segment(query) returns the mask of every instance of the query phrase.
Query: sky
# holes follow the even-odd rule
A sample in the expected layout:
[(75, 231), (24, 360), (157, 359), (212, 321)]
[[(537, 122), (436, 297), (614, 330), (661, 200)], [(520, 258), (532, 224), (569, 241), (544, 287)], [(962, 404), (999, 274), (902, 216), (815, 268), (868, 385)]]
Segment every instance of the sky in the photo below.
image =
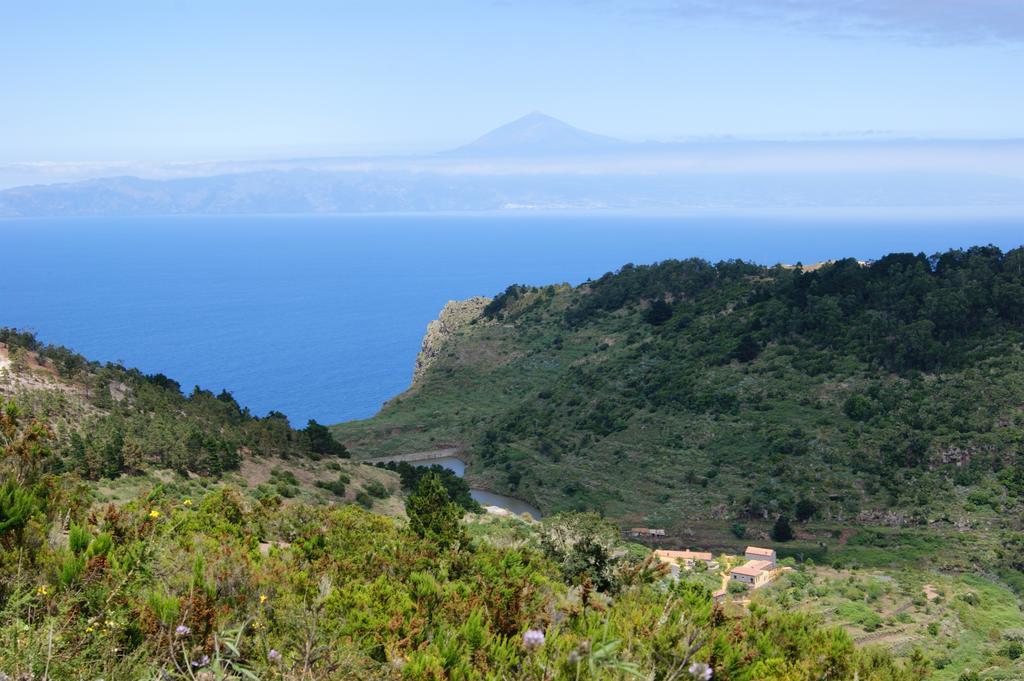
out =
[(55, 161), (165, 161), (324, 155), (417, 153), (457, 146), (527, 112), (539, 110), (587, 130), (632, 140), (729, 136), (784, 139), (814, 137), (1024, 137), (1024, 1), (1018, 0), (481, 0), (389, 1), (131, 0), (3, 0), (0, 9), (0, 163)]

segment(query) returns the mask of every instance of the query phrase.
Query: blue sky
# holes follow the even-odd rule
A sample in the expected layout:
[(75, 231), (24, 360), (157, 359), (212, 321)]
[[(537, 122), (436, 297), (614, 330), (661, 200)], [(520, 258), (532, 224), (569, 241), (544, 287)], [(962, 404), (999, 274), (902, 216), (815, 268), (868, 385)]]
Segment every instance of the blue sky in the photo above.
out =
[(630, 0), (533, 0), (496, 2), (427, 2), (148, 0), (144, 2), (8, 0), (0, 5), (0, 162), (55, 160), (175, 160), (426, 151), (457, 145), (529, 111), (540, 110), (588, 130), (631, 139), (726, 135), (781, 138), (815, 136), (1022, 137), (1024, 130), (1024, 3), (1019, 0)]

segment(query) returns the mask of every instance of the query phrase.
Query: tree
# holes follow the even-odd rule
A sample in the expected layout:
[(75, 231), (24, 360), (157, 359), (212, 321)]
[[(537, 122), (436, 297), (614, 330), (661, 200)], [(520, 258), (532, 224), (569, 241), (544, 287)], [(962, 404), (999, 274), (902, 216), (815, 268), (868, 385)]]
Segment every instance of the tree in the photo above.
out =
[(433, 474), (421, 478), (416, 490), (406, 501), (406, 512), (409, 518), (409, 527), (420, 537), (432, 541), (445, 548), (457, 546), (466, 542), (466, 535), (461, 523), (463, 509), (452, 501), (439, 477)]
[(658, 299), (652, 303), (646, 314), (646, 321), (653, 326), (658, 326), (663, 324), (671, 318), (673, 313), (672, 306), (662, 299)]
[(599, 591), (613, 590), (616, 585), (616, 569), (622, 558), (617, 550), (618, 530), (595, 513), (573, 513), (559, 514), (543, 521), (540, 533), (541, 545), (547, 557), (557, 564), (568, 581), (574, 584), (590, 583)]
[(774, 525), (771, 532), (771, 537), (774, 541), (781, 542), (788, 542), (794, 538), (794, 534), (787, 516), (779, 516)]
[(847, 399), (843, 406), (844, 413), (851, 419), (857, 421), (868, 421), (874, 414), (874, 406), (871, 400), (864, 395), (856, 394)]
[(757, 358), (761, 351), (761, 346), (751, 334), (744, 334), (740, 339), (732, 353), (732, 357), (743, 363), (749, 362)]
[(309, 420), (306, 428), (301, 431), (305, 438), (310, 451), (318, 454), (329, 455), (345, 458), (349, 458), (350, 454), (345, 446), (337, 441), (326, 427), (312, 419)]
[(800, 522), (805, 522), (814, 516), (818, 509), (817, 504), (810, 500), (805, 498), (801, 498), (796, 505), (795, 512), (796, 519)]

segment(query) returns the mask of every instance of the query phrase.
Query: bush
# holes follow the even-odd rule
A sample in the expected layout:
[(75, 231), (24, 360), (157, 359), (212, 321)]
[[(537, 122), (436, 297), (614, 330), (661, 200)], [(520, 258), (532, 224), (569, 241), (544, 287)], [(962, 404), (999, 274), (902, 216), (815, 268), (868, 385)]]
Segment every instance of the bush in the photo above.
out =
[(350, 477), (342, 471), (334, 481), (326, 481), (318, 480), (315, 484), (319, 487), (327, 490), (339, 497), (344, 497), (346, 492), (347, 486), (350, 481)]
[(730, 594), (737, 594), (746, 592), (749, 588), (747, 584), (740, 582), (736, 580), (730, 580), (728, 583), (727, 589)]
[(12, 479), (8, 479), (0, 488), (0, 542), (7, 542), (8, 547), (14, 543), (20, 543), (21, 533), (28, 521), (36, 510), (36, 500), (30, 491), (24, 488)]
[(390, 493), (384, 484), (379, 481), (369, 481), (364, 487), (364, 491), (372, 497), (380, 499), (384, 499), (390, 496)]
[(466, 542), (465, 533), (460, 521), (464, 510), (452, 501), (440, 478), (436, 475), (428, 475), (421, 479), (416, 490), (406, 501), (406, 512), (409, 518), (409, 526), (417, 535), (445, 547), (456, 546)]

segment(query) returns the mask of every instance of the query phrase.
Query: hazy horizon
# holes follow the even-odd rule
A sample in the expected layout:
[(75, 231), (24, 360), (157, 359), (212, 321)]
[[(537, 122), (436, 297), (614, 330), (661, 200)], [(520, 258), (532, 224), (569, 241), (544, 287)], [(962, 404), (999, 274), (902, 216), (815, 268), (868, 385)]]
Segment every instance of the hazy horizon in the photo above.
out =
[(17, 66), (0, 73), (0, 216), (515, 210), (676, 210), (794, 206), (1000, 206), (1024, 205), (1024, 91), (1024, 6), (1007, 0), (738, 0), (727, 5), (706, 0), (440, 2), (428, 7), (409, 1), (341, 4), (311, 0), (284, 8), (275, 2), (159, 0), (141, 5), (113, 2), (87, 5), (60, 0), (52, 3), (9, 5), (0, 10), (0, 59)]
[(438, 2), (428, 7), (412, 2), (350, 3), (298, 2), (285, 9), (276, 2), (161, 0), (143, 4), (62, 2), (9, 4), (0, 11), (0, 56), (10, 67), (0, 77), (7, 104), (0, 112), (0, 163), (95, 161), (153, 162), (426, 153), (458, 146), (530, 111), (541, 111), (586, 130), (631, 141), (729, 137), (784, 139), (847, 137), (1003, 139), (1024, 137), (1024, 94), (1018, 84), (1024, 68), (1024, 6), (1005, 0), (835, 0), (831, 2), (743, 0), (726, 5), (700, 0)]

